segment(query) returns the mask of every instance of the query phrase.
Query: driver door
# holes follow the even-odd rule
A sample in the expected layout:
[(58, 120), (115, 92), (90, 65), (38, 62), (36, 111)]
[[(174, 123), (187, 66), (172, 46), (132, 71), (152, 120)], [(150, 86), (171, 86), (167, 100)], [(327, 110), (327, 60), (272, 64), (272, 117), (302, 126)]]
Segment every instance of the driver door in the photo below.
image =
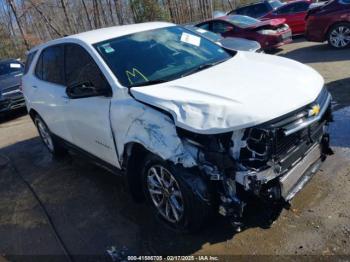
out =
[(103, 75), (98, 66), (88, 52), (81, 46), (77, 44), (65, 44), (65, 73), (66, 77), (68, 102), (65, 108), (65, 114), (68, 128), (72, 137), (74, 145), (114, 166), (118, 167), (118, 161), (110, 124), (109, 112), (112, 93), (111, 87)]

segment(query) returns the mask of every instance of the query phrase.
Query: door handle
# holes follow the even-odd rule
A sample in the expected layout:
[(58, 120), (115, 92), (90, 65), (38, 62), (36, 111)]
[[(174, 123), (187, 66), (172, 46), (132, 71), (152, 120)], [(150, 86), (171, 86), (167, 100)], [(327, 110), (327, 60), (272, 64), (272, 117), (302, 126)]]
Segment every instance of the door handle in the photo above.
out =
[(64, 95), (63, 94), (62, 98), (67, 99), (69, 99), (69, 97)]
[(37, 89), (37, 86), (35, 85), (33, 85), (32, 88)]

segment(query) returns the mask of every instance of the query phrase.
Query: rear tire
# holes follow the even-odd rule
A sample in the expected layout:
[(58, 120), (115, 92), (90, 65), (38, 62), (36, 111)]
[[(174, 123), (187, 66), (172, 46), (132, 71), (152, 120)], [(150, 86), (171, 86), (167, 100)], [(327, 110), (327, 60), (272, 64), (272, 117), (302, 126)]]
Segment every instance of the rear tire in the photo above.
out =
[(37, 115), (34, 119), (35, 126), (36, 126), (41, 139), (45, 146), (54, 157), (61, 157), (65, 155), (66, 154), (66, 150), (62, 144), (57, 141), (56, 141), (45, 122), (43, 121), (41, 117)]
[(142, 171), (142, 182), (143, 188), (148, 204), (151, 205), (156, 216), (160, 217), (162, 221), (176, 231), (184, 233), (196, 231), (202, 227), (211, 215), (212, 211), (209, 194), (203, 192), (203, 188), (207, 189), (205, 183), (200, 179), (198, 175), (193, 174), (188, 170), (178, 165), (165, 161), (157, 156), (150, 154), (146, 157)]
[(337, 49), (341, 49), (346, 48), (350, 46), (350, 23), (337, 23), (330, 28), (327, 39), (328, 40), (328, 44), (333, 48)]

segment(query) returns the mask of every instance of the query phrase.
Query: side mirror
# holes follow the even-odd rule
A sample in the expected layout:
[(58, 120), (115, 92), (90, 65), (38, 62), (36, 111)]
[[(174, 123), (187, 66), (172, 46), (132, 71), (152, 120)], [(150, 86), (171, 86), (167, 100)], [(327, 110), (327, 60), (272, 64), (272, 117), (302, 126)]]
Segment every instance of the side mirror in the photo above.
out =
[(85, 82), (77, 83), (67, 87), (66, 92), (68, 96), (72, 99), (83, 98), (97, 96), (110, 96), (110, 90), (106, 88), (98, 88), (93, 85), (90, 81)]

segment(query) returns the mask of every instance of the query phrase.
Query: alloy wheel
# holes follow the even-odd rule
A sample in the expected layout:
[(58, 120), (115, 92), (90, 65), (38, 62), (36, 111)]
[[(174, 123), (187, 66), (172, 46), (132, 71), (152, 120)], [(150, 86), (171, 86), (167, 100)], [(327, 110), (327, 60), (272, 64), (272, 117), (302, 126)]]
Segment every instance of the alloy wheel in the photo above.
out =
[(178, 183), (174, 177), (169, 170), (164, 167), (160, 165), (154, 165), (149, 168), (147, 174), (147, 187), (153, 203), (159, 212), (167, 221), (172, 223), (176, 223), (180, 221), (184, 214), (184, 202), (182, 194)]
[(342, 25), (333, 29), (330, 34), (329, 38), (331, 45), (337, 48), (343, 48), (349, 45), (350, 41), (350, 28), (346, 26)]
[(49, 131), (46, 126), (42, 121), (38, 119), (37, 121), (37, 125), (39, 133), (45, 145), (46, 145), (50, 152), (52, 152), (54, 151), (54, 147), (52, 139)]

